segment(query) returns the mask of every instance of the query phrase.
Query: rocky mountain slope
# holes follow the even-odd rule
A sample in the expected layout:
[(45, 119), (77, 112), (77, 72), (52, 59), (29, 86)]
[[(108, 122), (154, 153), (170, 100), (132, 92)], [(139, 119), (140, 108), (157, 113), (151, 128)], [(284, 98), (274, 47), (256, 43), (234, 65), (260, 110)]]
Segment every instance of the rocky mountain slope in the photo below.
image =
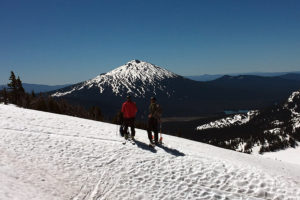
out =
[(250, 153), (254, 151), (259, 151), (260, 153), (282, 149), (290, 147), (295, 147), (300, 139), (300, 90), (292, 93), (288, 99), (282, 104), (274, 106), (258, 111), (251, 111), (246, 114), (240, 114), (234, 115), (208, 123), (197, 127), (198, 134), (200, 134), (204, 142), (244, 152)]

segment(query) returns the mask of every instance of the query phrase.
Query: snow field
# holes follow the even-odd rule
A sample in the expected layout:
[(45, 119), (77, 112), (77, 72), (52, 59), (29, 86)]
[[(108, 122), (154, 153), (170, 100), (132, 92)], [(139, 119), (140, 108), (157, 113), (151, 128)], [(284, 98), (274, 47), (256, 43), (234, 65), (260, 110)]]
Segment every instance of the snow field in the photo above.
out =
[(267, 158), (271, 158), (277, 160), (283, 161), (285, 162), (292, 163), (300, 165), (300, 144), (298, 141), (298, 146), (297, 146), (294, 148), (289, 148), (282, 151), (272, 152), (265, 152), (262, 156)]
[(201, 199), (300, 199), (300, 165), (294, 165), (254, 156), (226, 150), (204, 144), (170, 136), (164, 135), (165, 146), (152, 149), (148, 147), (147, 134), (142, 130), (137, 130), (136, 137), (137, 141), (136, 145), (129, 144), (122, 145), (123, 140), (118, 134), (118, 127), (110, 124), (66, 116), (18, 108), (13, 106), (0, 105), (0, 199), (79, 199)]

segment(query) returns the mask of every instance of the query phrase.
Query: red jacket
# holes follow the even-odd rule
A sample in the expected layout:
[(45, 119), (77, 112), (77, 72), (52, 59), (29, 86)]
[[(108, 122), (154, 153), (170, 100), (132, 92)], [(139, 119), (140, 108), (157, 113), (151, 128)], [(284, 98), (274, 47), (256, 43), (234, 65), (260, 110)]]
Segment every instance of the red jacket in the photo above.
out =
[(127, 101), (123, 103), (121, 112), (123, 113), (123, 117), (126, 118), (133, 118), (135, 117), (137, 112), (137, 108), (135, 103), (131, 101)]

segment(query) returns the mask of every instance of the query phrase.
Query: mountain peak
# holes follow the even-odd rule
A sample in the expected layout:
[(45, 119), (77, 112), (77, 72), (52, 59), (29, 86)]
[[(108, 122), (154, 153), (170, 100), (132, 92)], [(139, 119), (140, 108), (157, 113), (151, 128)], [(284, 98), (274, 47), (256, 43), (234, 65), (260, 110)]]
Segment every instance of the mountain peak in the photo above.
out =
[(137, 63), (135, 64), (141, 63), (141, 61), (137, 59), (135, 59), (130, 61), (126, 64), (134, 64)]
[[(112, 76), (116, 76), (119, 78), (125, 79), (140, 80), (147, 80), (152, 81), (155, 79), (163, 79), (167, 78), (178, 77), (179, 76), (165, 69), (150, 63), (138, 60), (132, 60), (121, 66), (105, 74), (105, 75)], [(95, 78), (99, 78), (99, 75), (98, 77)]]

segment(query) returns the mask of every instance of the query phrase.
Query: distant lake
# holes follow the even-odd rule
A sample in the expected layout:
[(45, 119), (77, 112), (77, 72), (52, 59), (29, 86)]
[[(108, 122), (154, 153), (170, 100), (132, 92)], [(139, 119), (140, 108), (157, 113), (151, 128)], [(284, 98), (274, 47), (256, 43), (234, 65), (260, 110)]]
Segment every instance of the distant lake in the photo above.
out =
[(227, 115), (234, 114), (245, 113), (246, 113), (250, 110), (226, 110), (223, 112)]

